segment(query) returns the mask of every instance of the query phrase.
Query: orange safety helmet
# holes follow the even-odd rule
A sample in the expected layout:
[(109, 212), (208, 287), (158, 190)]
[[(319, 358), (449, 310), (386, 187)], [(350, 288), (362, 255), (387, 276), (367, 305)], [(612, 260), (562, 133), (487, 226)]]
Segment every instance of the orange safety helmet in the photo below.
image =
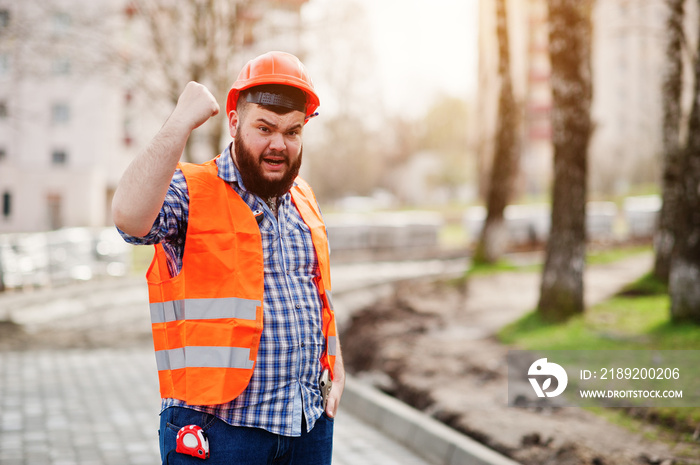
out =
[(297, 57), (288, 53), (277, 51), (272, 51), (259, 56), (246, 63), (230, 90), (228, 95), (226, 109), (227, 115), (236, 108), (239, 95), (241, 91), (257, 86), (271, 84), (279, 84), (295, 87), (303, 91), (306, 96), (306, 119), (312, 117), (320, 104), (319, 98), (314, 90), (312, 81), (305, 67)]

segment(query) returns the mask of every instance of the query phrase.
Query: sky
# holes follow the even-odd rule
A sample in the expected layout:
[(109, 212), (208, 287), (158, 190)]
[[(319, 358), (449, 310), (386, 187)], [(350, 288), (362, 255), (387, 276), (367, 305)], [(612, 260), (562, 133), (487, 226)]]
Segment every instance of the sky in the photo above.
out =
[[(477, 22), (478, 11), (477, 0), (341, 0), (353, 3), (365, 13), (368, 30), (367, 37), (354, 37), (369, 46), (374, 57), (374, 82), (381, 87), (381, 95), (388, 110), (414, 112), (415, 108), (422, 107), (441, 93), (453, 95), (466, 99), (474, 95), (477, 81)], [(311, 0), (305, 7), (312, 17), (315, 9), (333, 8), (340, 0)], [(421, 105), (415, 105), (416, 99), (421, 100)]]

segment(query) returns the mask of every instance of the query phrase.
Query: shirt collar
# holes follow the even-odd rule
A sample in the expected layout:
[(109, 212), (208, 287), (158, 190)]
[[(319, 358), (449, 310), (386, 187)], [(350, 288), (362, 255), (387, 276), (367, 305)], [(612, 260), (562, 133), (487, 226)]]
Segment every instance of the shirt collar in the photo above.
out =
[(218, 176), (223, 180), (229, 183), (238, 183), (244, 189), (238, 169), (233, 161), (231, 154), (231, 150), (232, 144), (229, 144), (222, 154), (217, 158), (216, 162), (218, 170)]

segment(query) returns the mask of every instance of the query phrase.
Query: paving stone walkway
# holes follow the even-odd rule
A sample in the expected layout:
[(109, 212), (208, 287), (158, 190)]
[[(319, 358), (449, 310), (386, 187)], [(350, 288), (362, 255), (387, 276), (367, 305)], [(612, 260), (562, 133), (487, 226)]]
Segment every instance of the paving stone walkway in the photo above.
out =
[[(141, 344), (131, 349), (129, 342), (113, 348), (113, 340), (106, 349), (32, 349), (21, 351), (0, 351), (0, 465), (131, 465), (160, 463), (158, 444), (158, 416), (160, 404), (153, 351)], [(24, 330), (37, 333), (54, 329), (83, 339), (86, 334), (99, 338), (117, 338), (149, 329), (146, 287), (141, 277), (110, 280), (99, 280), (62, 287), (24, 292), (0, 294), (0, 319), (20, 324)], [(335, 424), (334, 465), (430, 465), (409, 450), (343, 409), (342, 404)], [(349, 265), (334, 269), (334, 292), (339, 295), (337, 310), (349, 312), (363, 300), (374, 298), (359, 291), (371, 284), (387, 283), (394, 280), (463, 269), (465, 262), (443, 264), (436, 261)], [(352, 297), (343, 300), (343, 292)]]
[[(73, 350), (10, 352), (0, 353), (0, 465), (142, 465), (160, 463), (158, 447), (158, 420), (159, 400), (153, 355), (149, 350), (113, 349), (85, 350)], [(407, 449), (356, 418), (349, 412), (340, 410), (336, 421), (334, 465), (381, 464), (385, 465), (428, 464)]]

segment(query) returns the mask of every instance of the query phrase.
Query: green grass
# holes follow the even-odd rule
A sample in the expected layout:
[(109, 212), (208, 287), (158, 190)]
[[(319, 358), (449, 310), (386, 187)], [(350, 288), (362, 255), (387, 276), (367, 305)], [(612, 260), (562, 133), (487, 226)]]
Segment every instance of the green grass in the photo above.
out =
[(691, 324), (677, 324), (670, 321), (670, 301), (666, 291), (666, 286), (648, 274), (624, 288), (620, 294), (587, 310), (584, 314), (575, 317), (562, 324), (553, 324), (543, 321), (537, 312), (533, 311), (515, 322), (503, 328), (499, 333), (499, 338), (504, 342), (528, 350), (631, 350), (638, 349), (677, 350), (700, 350), (700, 326)]
[[(585, 409), (605, 419), (609, 422), (615, 424), (633, 432), (641, 434), (648, 440), (668, 442), (678, 447), (679, 456), (683, 455), (683, 448), (676, 445), (681, 441), (692, 444), (698, 441), (693, 438), (695, 429), (700, 422), (700, 409), (694, 408), (658, 408), (630, 409), (595, 407), (589, 407)], [(649, 422), (662, 426), (658, 428), (649, 428)], [(687, 455), (695, 456), (695, 452), (690, 450)], [(680, 465), (685, 462), (674, 462)]]
[(631, 246), (608, 248), (597, 250), (588, 250), (586, 256), (586, 264), (591, 265), (602, 265), (611, 263), (638, 254), (652, 251), (652, 245), (633, 245)]
[[(688, 324), (675, 324), (670, 321), (670, 302), (665, 284), (656, 281), (650, 273), (624, 288), (620, 294), (587, 310), (584, 314), (573, 318), (562, 324), (545, 323), (534, 311), (500, 330), (498, 337), (503, 342), (524, 350), (700, 350), (700, 325)], [(610, 409), (597, 407), (588, 409), (615, 423), (634, 431), (643, 431), (648, 434), (655, 434), (657, 439), (669, 439), (673, 441), (691, 441), (691, 437), (700, 424), (700, 408), (656, 407), (629, 409)], [(649, 433), (642, 425), (652, 423), (661, 427), (657, 432)]]
[(647, 273), (636, 281), (626, 286), (620, 291), (619, 296), (632, 297), (658, 295), (665, 295), (668, 291), (668, 286), (654, 277), (653, 273)]
[(502, 272), (511, 271), (520, 271), (524, 272), (533, 271), (541, 271), (541, 264), (529, 265), (517, 265), (505, 259), (502, 259), (492, 264), (473, 262), (467, 273), (468, 276), (479, 275), (490, 275)]
[(562, 324), (547, 323), (534, 311), (502, 329), (499, 334), (501, 341), (528, 350), (600, 350), (679, 349), (700, 349), (700, 326), (670, 325), (668, 312), (669, 302), (668, 297), (655, 295), (635, 298), (615, 297), (590, 309), (583, 315), (577, 316)]
[[(608, 248), (597, 250), (589, 250), (586, 255), (586, 265), (603, 265), (608, 264), (643, 253), (648, 253), (653, 250), (650, 245), (636, 245), (631, 246)], [(521, 265), (510, 262), (507, 258), (501, 258), (500, 260), (492, 264), (473, 262), (470, 269), (467, 271), (468, 275), (487, 275), (507, 271), (540, 272), (542, 268), (542, 263)], [(651, 285), (653, 277), (648, 282), (643, 284)], [(654, 289), (653, 293), (659, 293), (658, 289)], [(665, 287), (662, 287), (662, 293), (666, 292)], [(638, 286), (635, 282), (634, 286)]]

